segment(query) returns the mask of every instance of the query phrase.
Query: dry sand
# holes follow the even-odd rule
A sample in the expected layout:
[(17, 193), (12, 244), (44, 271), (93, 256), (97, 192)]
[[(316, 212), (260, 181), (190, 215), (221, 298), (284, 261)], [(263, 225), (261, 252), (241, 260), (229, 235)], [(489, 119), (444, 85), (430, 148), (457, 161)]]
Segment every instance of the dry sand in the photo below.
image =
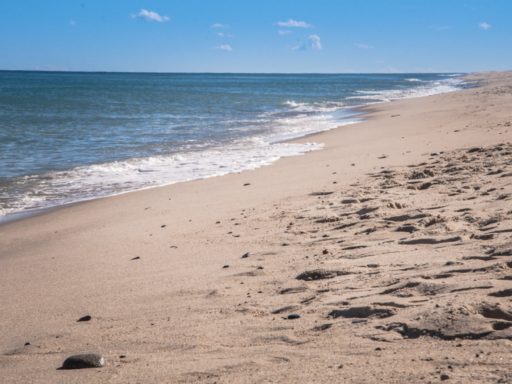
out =
[[(369, 120), (299, 140), (325, 143), (325, 149), (276, 162), (259, 170), (184, 183), (87, 202), (0, 226), (0, 383), (9, 383), (371, 383), (438, 382), (448, 377), (450, 383), (512, 383), (512, 144), (512, 72), (491, 72), (472, 76), (485, 79), (479, 87), (441, 95), (392, 102), (365, 108)], [(69, 355), (89, 352), (102, 354), (107, 364), (101, 369), (57, 370)], [(91, 315), (91, 321), (77, 322), (84, 315)], [(288, 320), (290, 314), (299, 314), (301, 318)]]

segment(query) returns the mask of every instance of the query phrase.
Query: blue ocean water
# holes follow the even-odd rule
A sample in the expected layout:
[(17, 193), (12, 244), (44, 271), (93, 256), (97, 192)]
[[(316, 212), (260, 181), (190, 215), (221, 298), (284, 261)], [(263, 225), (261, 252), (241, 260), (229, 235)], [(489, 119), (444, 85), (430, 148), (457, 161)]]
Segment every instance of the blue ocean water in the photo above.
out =
[(423, 96), (456, 90), (463, 83), (453, 74), (354, 74), (333, 75), (313, 74), (198, 74), (22, 72), (0, 71), (0, 215), (52, 206), (146, 188), (256, 168), (271, 163), (281, 157), (301, 154), (322, 148), (322, 143), (290, 144), (286, 140), (360, 121), (353, 107), (396, 99)]

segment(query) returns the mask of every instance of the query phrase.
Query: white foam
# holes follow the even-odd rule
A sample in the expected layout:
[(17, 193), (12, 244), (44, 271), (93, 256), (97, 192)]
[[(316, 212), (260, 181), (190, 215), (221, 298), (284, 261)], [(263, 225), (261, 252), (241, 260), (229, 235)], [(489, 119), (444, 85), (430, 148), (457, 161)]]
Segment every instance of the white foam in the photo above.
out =
[(409, 89), (386, 90), (382, 91), (359, 91), (355, 92), (362, 95), (349, 97), (348, 99), (359, 100), (367, 100), (371, 104), (377, 102), (387, 102), (400, 99), (409, 98), (421, 97), (450, 92), (459, 90), (459, 86), (465, 82), (460, 79), (445, 79), (429, 82), (428, 84)]
[[(302, 155), (310, 151), (322, 149), (323, 145), (315, 143), (297, 144), (284, 143), (283, 141), (335, 128), (341, 125), (356, 123), (360, 119), (342, 120), (345, 116), (354, 116), (343, 108), (347, 103), (340, 101), (305, 103), (287, 100), (284, 110), (263, 113), (257, 119), (246, 122), (265, 125), (265, 133), (237, 139), (216, 148), (209, 143), (186, 143), (178, 153), (162, 156), (154, 156), (80, 167), (64, 172), (53, 172), (43, 178), (37, 175), (20, 178), (19, 189), (8, 191), (6, 196), (0, 196), (1, 201), (9, 201), (8, 206), (0, 207), (0, 215), (31, 209), (49, 207), (74, 202), (197, 179), (220, 176), (230, 173), (251, 170), (270, 164), (282, 157)], [(449, 79), (432, 82), (408, 90), (368, 91), (359, 91), (351, 98), (369, 104), (397, 99), (424, 96), (457, 90), (462, 81), (457, 79)], [(29, 191), (15, 195), (20, 190)], [(240, 127), (231, 128), (240, 131)], [(242, 130), (251, 130), (250, 126)]]

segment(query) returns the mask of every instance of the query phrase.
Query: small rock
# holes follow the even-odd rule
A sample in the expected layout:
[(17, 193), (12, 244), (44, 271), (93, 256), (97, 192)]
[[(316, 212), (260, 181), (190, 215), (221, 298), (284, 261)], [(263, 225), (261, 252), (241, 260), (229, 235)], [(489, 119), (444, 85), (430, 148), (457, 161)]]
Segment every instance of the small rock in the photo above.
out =
[(161, 228), (165, 228), (167, 226), (165, 225), (161, 225)]
[(28, 346), (32, 344), (29, 342), (27, 342), (23, 345)]
[(229, 268), (229, 265), (224, 265), (223, 268)]
[(383, 159), (388, 158), (388, 155), (383, 154), (382, 156), (378, 157), (378, 159)]
[(67, 358), (62, 365), (62, 369), (75, 369), (90, 368), (103, 367), (105, 364), (104, 358), (99, 354), (90, 353), (92, 354), (84, 354), (74, 355)]
[(456, 262), (452, 261), (447, 261), (445, 265), (447, 265), (448, 266), (458, 264)]
[(291, 314), (286, 318), (291, 319), (297, 319), (301, 317), (299, 314)]
[(326, 249), (325, 249), (321, 252), (324, 254), (329, 254), (329, 251)]
[(289, 246), (289, 243), (283, 243), (282, 246)]
[(245, 253), (242, 257), (242, 258), (246, 258), (249, 257), (250, 253), (251, 252), (249, 252)]
[(245, 183), (244, 186), (248, 186), (252, 184), (249, 183)]
[(259, 266), (255, 269), (260, 269), (258, 270), (265, 269), (261, 266)]
[(93, 318), (89, 315), (85, 316), (84, 316), (77, 320), (77, 322), (84, 322), (89, 321)]
[(126, 355), (120, 355), (119, 358), (124, 359), (122, 358), (126, 358)]
[(136, 260), (140, 259), (140, 256), (137, 256), (131, 259), (132, 260)]
[(354, 319), (352, 322), (353, 324), (358, 323), (366, 323), (369, 321), (366, 319)]
[(340, 369), (344, 367), (343, 363), (342, 365), (341, 363), (338, 367), (338, 369)]
[(380, 351), (383, 350), (379, 347), (376, 347), (375, 349), (376, 351)]
[(217, 221), (216, 224), (220, 224), (221, 222), (222, 221)]
[(441, 381), (449, 380), (451, 378), (446, 374), (442, 374), (440, 377)]

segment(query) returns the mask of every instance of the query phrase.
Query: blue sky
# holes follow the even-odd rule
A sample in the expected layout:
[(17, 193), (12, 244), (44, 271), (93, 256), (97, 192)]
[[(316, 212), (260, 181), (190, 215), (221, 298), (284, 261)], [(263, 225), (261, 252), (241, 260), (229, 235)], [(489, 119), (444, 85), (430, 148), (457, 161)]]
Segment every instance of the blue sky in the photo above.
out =
[(141, 72), (343, 73), (414, 72), (465, 72), (512, 69), (512, 0), (340, 0), (336, 1), (272, 0), (190, 0), (182, 1), (154, 0), (0, 0), (0, 70), (134, 71)]

